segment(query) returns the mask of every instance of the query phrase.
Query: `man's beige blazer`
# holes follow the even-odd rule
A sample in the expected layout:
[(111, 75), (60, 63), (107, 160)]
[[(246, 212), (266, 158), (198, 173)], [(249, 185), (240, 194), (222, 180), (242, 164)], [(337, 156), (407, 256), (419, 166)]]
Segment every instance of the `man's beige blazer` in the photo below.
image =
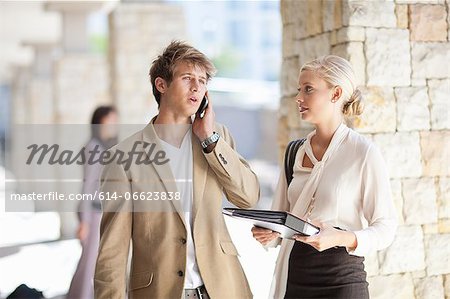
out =
[[(154, 196), (148, 192), (167, 192), (177, 190), (169, 165), (141, 164), (132, 163), (128, 170), (123, 164), (113, 163), (104, 166), (100, 191), (104, 199), (102, 203), (104, 210), (101, 223), (99, 251), (94, 278), (95, 298), (101, 299), (112, 298), (125, 298), (126, 288), (129, 298), (181, 298), (184, 286), (186, 259), (186, 231), (183, 210), (179, 201), (157, 200), (132, 200), (133, 196)], [(234, 142), (226, 127), (216, 124), (215, 131), (221, 135), (213, 152), (205, 154), (197, 137), (192, 134), (193, 166), (193, 186), (192, 231), (198, 267), (206, 288), (211, 298), (237, 299), (253, 297), (238, 259), (238, 254), (227, 230), (222, 213), (222, 199), (224, 194), (230, 202), (241, 208), (252, 208), (259, 200), (259, 185), (256, 175), (252, 172), (247, 163), (235, 150)], [(143, 129), (109, 150), (111, 154), (120, 151), (128, 153), (136, 143), (140, 152), (146, 152), (142, 142), (155, 145), (154, 151), (163, 150), (151, 123)], [(129, 255), (130, 241), (132, 249), (131, 270), (128, 287), (126, 278), (127, 260)]]

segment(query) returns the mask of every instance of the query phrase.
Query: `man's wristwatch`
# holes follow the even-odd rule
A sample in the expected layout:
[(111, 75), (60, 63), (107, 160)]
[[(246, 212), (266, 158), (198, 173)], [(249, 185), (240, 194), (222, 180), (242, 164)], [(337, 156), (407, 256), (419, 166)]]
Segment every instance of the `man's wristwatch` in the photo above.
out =
[(203, 149), (206, 149), (209, 145), (214, 143), (218, 141), (220, 137), (221, 136), (217, 133), (215, 132), (214, 131), (212, 135), (201, 142), (201, 145)]

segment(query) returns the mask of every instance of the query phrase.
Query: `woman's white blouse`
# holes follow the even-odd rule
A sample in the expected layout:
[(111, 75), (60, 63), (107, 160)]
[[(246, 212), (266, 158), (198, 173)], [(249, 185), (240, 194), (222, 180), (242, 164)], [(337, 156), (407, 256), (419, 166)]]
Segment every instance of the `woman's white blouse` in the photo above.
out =
[[(383, 158), (378, 148), (363, 136), (345, 127), (348, 133), (342, 142), (324, 164), (321, 177), (316, 190), (314, 207), (309, 218), (314, 221), (325, 222), (337, 227), (354, 232), (357, 239), (357, 249), (348, 253), (362, 257), (372, 251), (385, 248), (392, 243), (397, 225), (396, 212), (392, 201), (389, 178)], [(293, 179), (288, 189), (283, 166), (279, 180), (272, 209), (291, 212), (298, 199), (303, 188), (311, 173), (311, 168), (302, 167), (302, 163), (305, 151), (313, 164), (318, 163), (317, 159), (313, 156), (310, 141), (315, 131), (308, 135), (307, 139), (298, 151), (295, 161)], [(300, 217), (305, 217), (305, 215), (296, 215)]]

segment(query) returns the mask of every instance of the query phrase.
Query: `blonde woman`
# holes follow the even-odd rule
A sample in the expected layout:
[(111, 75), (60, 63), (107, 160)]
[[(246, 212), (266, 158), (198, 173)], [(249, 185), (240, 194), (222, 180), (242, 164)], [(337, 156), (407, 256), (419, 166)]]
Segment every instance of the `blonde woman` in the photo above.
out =
[(293, 168), (292, 180), (287, 180), (284, 169), (281, 173), (272, 209), (290, 212), (302, 218), (307, 218), (320, 227), (320, 234), (308, 237), (296, 236), (295, 240), (281, 239), (276, 232), (256, 227), (252, 229), (253, 235), (262, 245), (273, 246), (281, 243), (271, 294), (272, 298), (369, 298), (368, 285), (363, 263), (365, 255), (372, 251), (386, 248), (393, 240), (397, 225), (396, 214), (391, 197), (389, 178), (382, 155), (374, 144), (344, 124), (344, 118), (362, 114), (361, 92), (356, 88), (354, 72), (349, 62), (341, 57), (330, 55), (308, 62), (301, 68), (296, 99), (302, 120), (309, 122), (315, 126), (315, 130), (308, 135), (296, 153)]

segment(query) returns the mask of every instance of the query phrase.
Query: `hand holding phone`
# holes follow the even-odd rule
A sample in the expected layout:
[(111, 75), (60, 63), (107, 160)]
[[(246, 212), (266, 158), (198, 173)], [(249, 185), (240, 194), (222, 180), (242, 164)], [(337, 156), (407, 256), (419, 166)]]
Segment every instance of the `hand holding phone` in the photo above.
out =
[(196, 117), (203, 118), (205, 113), (205, 111), (208, 106), (209, 101), (208, 100), (207, 96), (205, 95), (199, 107), (199, 108), (196, 113)]
[(206, 93), (198, 108), (197, 112), (195, 114), (195, 119), (193, 120), (192, 127), (193, 133), (199, 138), (200, 142), (213, 135), (215, 127), (214, 119), (215, 117), (213, 110), (213, 101), (210, 102), (207, 93)]

